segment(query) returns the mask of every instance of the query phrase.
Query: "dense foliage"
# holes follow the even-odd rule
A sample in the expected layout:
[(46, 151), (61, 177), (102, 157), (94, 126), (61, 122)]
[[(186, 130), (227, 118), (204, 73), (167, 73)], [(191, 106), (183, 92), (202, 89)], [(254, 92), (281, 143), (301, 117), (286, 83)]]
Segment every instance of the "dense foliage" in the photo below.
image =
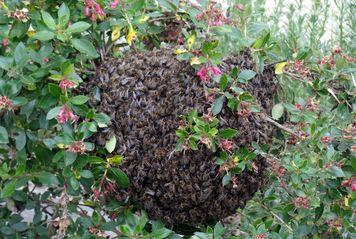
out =
[[(94, 133), (106, 127), (110, 120), (108, 116), (88, 106), (89, 97), (75, 93), (83, 80), (90, 81), (97, 67), (109, 54), (120, 58), (127, 49), (142, 50), (166, 44), (179, 45), (176, 49), (177, 58), (191, 61), (201, 80), (220, 82), (221, 96), (213, 100), (212, 109), (214, 115), (218, 115), (225, 97), (233, 109), (252, 113), (259, 110), (251, 97), (243, 91), (236, 92), (240, 98), (234, 98), (224, 92), (234, 79), (242, 85), (267, 66), (273, 65), (278, 76), (279, 93), (275, 98), (270, 121), (279, 131), (270, 146), (254, 144), (254, 154), (266, 158), (270, 165), (269, 185), (255, 196), (243, 210), (237, 210), (237, 222), (229, 224), (219, 222), (206, 228), (197, 228), (193, 238), (351, 238), (355, 236), (354, 220), (356, 188), (355, 167), (355, 138), (356, 126), (354, 122), (355, 64), (352, 29), (355, 25), (352, 1), (309, 1), (309, 12), (304, 12), (305, 0), (289, 5), (280, 0), (269, 16), (264, 0), (248, 1), (230, 1), (222, 6), (214, 1), (189, 2), (174, 0), (54, 1), (50, 0), (32, 1), (0, 1), (0, 37), (2, 46), (0, 60), (0, 238), (46, 238), (51, 237), (97, 238), (107, 233), (122, 238), (182, 238), (171, 229), (166, 228), (163, 223), (149, 220), (144, 211), (136, 212), (129, 206), (103, 200), (116, 187), (127, 187), (130, 183), (128, 177), (118, 167), (122, 159), (122, 155), (111, 155), (117, 145), (115, 136), (107, 141), (105, 147), (94, 145), (90, 140)], [(219, 66), (222, 57), (230, 52), (237, 51), (250, 46), (258, 68), (256, 72), (233, 70), (230, 76), (222, 75)], [(219, 147), (230, 152), (229, 142)], [(249, 102), (249, 108), (239, 108), (242, 102)], [(237, 132), (229, 130), (223, 133), (233, 137)], [(189, 146), (194, 149), (200, 137)], [(185, 140), (181, 130), (178, 135)], [(253, 165), (246, 164), (253, 171)], [(333, 22), (339, 23), (335, 29)]]

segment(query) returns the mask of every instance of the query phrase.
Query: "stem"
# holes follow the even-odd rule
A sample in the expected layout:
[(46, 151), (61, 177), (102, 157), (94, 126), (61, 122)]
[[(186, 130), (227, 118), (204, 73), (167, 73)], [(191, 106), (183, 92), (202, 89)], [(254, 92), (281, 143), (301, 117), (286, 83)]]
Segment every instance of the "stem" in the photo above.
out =
[(293, 229), (281, 218), (275, 213), (271, 210), (268, 209), (265, 205), (261, 204), (261, 207), (268, 211), (278, 220), (292, 233), (293, 233)]
[(271, 123), (275, 126), (295, 136), (299, 138), (301, 137), (290, 129), (282, 125), (275, 121), (271, 118), (268, 116), (264, 115), (263, 119), (264, 119), (270, 123)]

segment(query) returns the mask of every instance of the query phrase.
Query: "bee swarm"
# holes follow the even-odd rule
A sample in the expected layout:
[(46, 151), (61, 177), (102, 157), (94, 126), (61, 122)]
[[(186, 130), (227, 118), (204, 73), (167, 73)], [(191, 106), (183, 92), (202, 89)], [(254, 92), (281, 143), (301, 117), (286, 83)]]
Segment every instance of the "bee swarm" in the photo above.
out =
[[(94, 140), (99, 145), (105, 145), (105, 141), (115, 135), (117, 139), (116, 153), (124, 155), (124, 160), (120, 167), (130, 177), (131, 185), (128, 189), (122, 189), (115, 195), (117, 200), (122, 201), (128, 199), (141, 205), (152, 219), (160, 219), (169, 225), (191, 224), (196, 225), (214, 219), (220, 219), (235, 213), (237, 208), (241, 208), (265, 182), (266, 161), (258, 156), (255, 161), (258, 171), (245, 171), (236, 177), (237, 187), (222, 186), (222, 174), (218, 174), (219, 168), (209, 150), (200, 144), (199, 150), (182, 153), (174, 152), (175, 145), (178, 138), (175, 134), (181, 114), (188, 114), (194, 108), (201, 114), (208, 111), (210, 104), (206, 99), (203, 84), (196, 76), (196, 72), (188, 62), (177, 60), (171, 48), (140, 52), (129, 51), (120, 59), (107, 59), (98, 70), (96, 79), (86, 85), (84, 92), (96, 86), (100, 89), (101, 99), (90, 102), (100, 111), (110, 115), (111, 123), (107, 129), (97, 134)], [(257, 113), (250, 114), (244, 118), (231, 111), (225, 104), (223, 111), (218, 116), (221, 126), (235, 128), (240, 133), (234, 140), (239, 147), (249, 147), (251, 142), (270, 143), (274, 129)], [(257, 75), (241, 88), (249, 92), (262, 105), (262, 113), (271, 114), (272, 100), (276, 90), (273, 67), (269, 67), (261, 74)], [(240, 54), (227, 57), (219, 67), (228, 74), (235, 65), (242, 69), (253, 69), (255, 65), (248, 50)]]

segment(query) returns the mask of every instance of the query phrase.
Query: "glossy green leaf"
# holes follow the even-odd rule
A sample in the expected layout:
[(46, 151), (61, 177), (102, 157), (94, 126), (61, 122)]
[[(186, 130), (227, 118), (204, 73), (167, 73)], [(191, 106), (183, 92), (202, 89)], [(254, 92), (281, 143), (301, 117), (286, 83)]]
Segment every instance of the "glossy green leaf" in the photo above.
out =
[(213, 102), (212, 107), (212, 109), (211, 110), (213, 115), (216, 115), (220, 113), (222, 109), (224, 103), (225, 97), (226, 96), (220, 96)]

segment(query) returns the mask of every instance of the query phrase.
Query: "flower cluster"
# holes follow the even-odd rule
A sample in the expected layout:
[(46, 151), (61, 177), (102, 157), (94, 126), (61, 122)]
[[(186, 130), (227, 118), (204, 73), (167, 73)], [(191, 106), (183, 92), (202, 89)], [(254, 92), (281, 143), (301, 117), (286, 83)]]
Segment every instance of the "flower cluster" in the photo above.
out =
[(25, 9), (16, 9), (15, 11), (11, 12), (9, 17), (13, 18), (15, 20), (19, 21), (26, 22), (28, 17), (28, 9), (24, 8)]
[(258, 235), (254, 237), (252, 238), (254, 239), (265, 239), (266, 238), (266, 234), (264, 233)]
[(329, 64), (330, 68), (334, 68), (335, 64), (335, 56), (338, 55), (339, 55), (347, 61), (351, 63), (355, 63), (356, 62), (356, 58), (354, 58), (343, 53), (341, 48), (339, 47), (335, 47), (332, 52), (331, 55), (327, 56), (325, 56), (320, 60), (317, 63), (323, 66), (324, 66), (327, 64)]
[(267, 162), (270, 166), (272, 171), (279, 177), (281, 177), (285, 175), (286, 171), (286, 169), (275, 160), (270, 158), (271, 157), (266, 157)]
[(235, 9), (239, 11), (243, 12), (245, 9), (243, 4), (238, 3), (238, 4), (235, 5)]
[(92, 21), (96, 21), (99, 18), (103, 18), (107, 15), (106, 14), (102, 9), (99, 3), (98, 3), (94, 0), (85, 0), (85, 16), (90, 17)]
[(234, 148), (234, 142), (226, 139), (225, 140), (221, 140), (218, 146), (219, 148), (223, 150), (231, 153)]
[(12, 110), (14, 106), (13, 105), (12, 101), (6, 96), (0, 96), (0, 111), (1, 109)]
[(321, 141), (325, 144), (327, 145), (330, 144), (331, 140), (332, 139), (328, 136), (323, 136), (325, 137), (322, 137)]
[(296, 208), (303, 208), (308, 209), (310, 206), (309, 198), (307, 197), (298, 197), (294, 200), (294, 204)]
[(223, 25), (228, 22), (228, 18), (224, 15), (221, 9), (216, 6), (216, 2), (215, 1), (211, 1), (209, 5), (207, 10), (203, 11), (197, 15), (197, 20), (200, 21), (204, 18), (206, 18), (208, 25), (213, 26), (219, 26)]
[(114, 1), (110, 3), (110, 7), (111, 9), (115, 9), (119, 3), (121, 1), (119, 0), (114, 0)]
[(67, 150), (69, 152), (83, 154), (85, 152), (86, 148), (86, 147), (83, 141), (75, 141), (70, 145), (69, 146)]
[(203, 81), (208, 83), (214, 77), (222, 73), (220, 69), (216, 66), (212, 65), (213, 66), (202, 66), (198, 72), (197, 71), (197, 76)]
[(74, 123), (78, 118), (71, 110), (68, 106), (63, 106), (60, 110), (58, 116), (57, 114), (57, 119), (58, 123), (63, 124), (68, 122), (69, 120), (72, 123)]
[(8, 46), (9, 42), (9, 39), (8, 38), (4, 38), (2, 41), (2, 46), (4, 47)]
[(356, 191), (356, 178), (349, 178), (349, 179), (342, 181), (341, 186), (349, 188), (353, 191)]
[(342, 224), (339, 219), (330, 219), (332, 220), (328, 220), (327, 223), (328, 227), (328, 231), (331, 232), (335, 229), (340, 229), (342, 228)]
[(306, 76), (310, 74), (310, 72), (306, 66), (305, 68), (303, 61), (299, 60), (296, 60), (293, 65), (293, 69), (299, 74), (302, 76)]
[(60, 81), (59, 86), (64, 92), (67, 89), (74, 88), (76, 85), (71, 81), (67, 79), (64, 79)]

